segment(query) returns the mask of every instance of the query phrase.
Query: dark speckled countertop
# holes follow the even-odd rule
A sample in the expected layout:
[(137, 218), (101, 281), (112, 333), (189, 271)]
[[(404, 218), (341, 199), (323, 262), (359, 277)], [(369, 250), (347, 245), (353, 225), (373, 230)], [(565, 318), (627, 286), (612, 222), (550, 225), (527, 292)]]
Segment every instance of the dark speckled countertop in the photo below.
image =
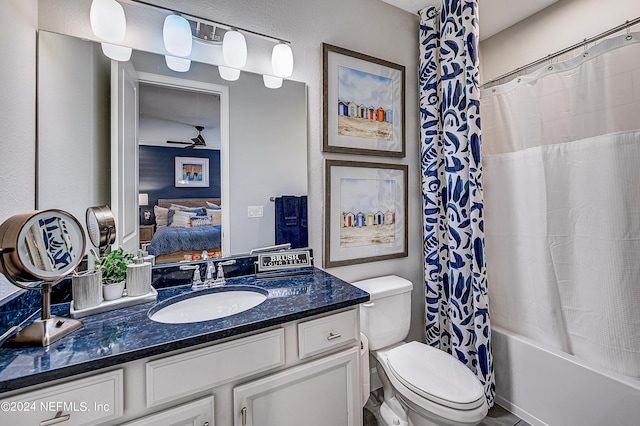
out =
[[(166, 324), (154, 322), (148, 318), (148, 311), (157, 303), (177, 295), (192, 291), (188, 285), (178, 286), (158, 289), (158, 301), (115, 310), (82, 318), (83, 327), (47, 347), (23, 348), (0, 348), (0, 398), (2, 393), (62, 378), (176, 350), (231, 337), (315, 315), (353, 306), (369, 300), (369, 294), (319, 269), (315, 268), (312, 274), (284, 277), (273, 279), (257, 279), (252, 275), (228, 279), (225, 286), (244, 285), (256, 286), (269, 291), (267, 300), (254, 308), (228, 317), (207, 321), (185, 324)], [(53, 305), (52, 314), (68, 316), (69, 303)]]

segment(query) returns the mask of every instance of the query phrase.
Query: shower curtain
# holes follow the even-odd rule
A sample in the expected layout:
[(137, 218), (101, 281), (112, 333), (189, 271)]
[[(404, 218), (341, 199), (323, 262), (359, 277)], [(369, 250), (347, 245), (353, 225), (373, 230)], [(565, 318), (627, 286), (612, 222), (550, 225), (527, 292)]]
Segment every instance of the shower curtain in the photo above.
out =
[(452, 354), (473, 371), (483, 384), (489, 406), (493, 405), (495, 390), (490, 340), (490, 329), (484, 248), (482, 170), (480, 151), (480, 123), (477, 44), (478, 40), (477, 1), (443, 0), (440, 8), (431, 7), (420, 11), (420, 97), (424, 239), (424, 270), (426, 301), (426, 343)]
[(486, 245), (492, 320), (495, 324), (619, 373), (640, 379), (640, 34), (634, 33), (607, 40), (572, 60), (549, 66), (531, 75), (482, 92), (484, 182), (485, 186)]

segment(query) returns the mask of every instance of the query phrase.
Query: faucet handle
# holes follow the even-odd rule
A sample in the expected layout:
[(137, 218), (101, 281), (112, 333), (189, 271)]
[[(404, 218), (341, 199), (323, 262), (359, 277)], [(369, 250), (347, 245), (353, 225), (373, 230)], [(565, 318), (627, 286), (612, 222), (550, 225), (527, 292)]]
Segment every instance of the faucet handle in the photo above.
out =
[(200, 273), (200, 269), (198, 265), (183, 265), (178, 268), (181, 270), (194, 270), (192, 282), (193, 285), (197, 285), (202, 283), (202, 281)]
[(224, 275), (224, 266), (231, 265), (235, 264), (236, 260), (232, 259), (227, 261), (222, 262), (218, 262), (217, 267), (217, 276), (216, 280), (221, 282), (223, 285), (226, 281)]

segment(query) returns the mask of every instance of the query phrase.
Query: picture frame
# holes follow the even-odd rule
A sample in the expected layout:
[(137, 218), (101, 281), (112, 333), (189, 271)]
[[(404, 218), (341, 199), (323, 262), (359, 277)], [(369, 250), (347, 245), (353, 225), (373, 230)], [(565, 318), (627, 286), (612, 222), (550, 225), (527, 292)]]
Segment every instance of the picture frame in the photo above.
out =
[(403, 158), (406, 154), (405, 103), (405, 66), (332, 45), (322, 43), (323, 55), (323, 152), (372, 155)]
[(325, 214), (323, 267), (336, 267), (399, 258), (408, 256), (408, 221), (407, 210), (408, 165), (337, 160), (325, 160)]
[(175, 157), (175, 187), (209, 187), (209, 158), (189, 157)]

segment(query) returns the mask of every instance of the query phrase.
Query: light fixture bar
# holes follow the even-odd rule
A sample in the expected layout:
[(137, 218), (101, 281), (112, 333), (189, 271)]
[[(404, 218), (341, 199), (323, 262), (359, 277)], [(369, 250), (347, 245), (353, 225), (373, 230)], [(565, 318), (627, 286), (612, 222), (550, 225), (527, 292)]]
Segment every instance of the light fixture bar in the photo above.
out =
[(181, 15), (188, 20), (199, 22), (204, 24), (211, 25), (230, 31), (235, 30), (243, 33), (262, 38), (275, 43), (291, 44), (291, 42), (287, 40), (271, 36), (250, 30), (208, 19), (195, 15), (190, 14), (171, 8), (156, 5), (143, 0), (119, 0), (120, 2), (125, 3), (134, 4), (136, 3), (151, 7), (156, 9)]

